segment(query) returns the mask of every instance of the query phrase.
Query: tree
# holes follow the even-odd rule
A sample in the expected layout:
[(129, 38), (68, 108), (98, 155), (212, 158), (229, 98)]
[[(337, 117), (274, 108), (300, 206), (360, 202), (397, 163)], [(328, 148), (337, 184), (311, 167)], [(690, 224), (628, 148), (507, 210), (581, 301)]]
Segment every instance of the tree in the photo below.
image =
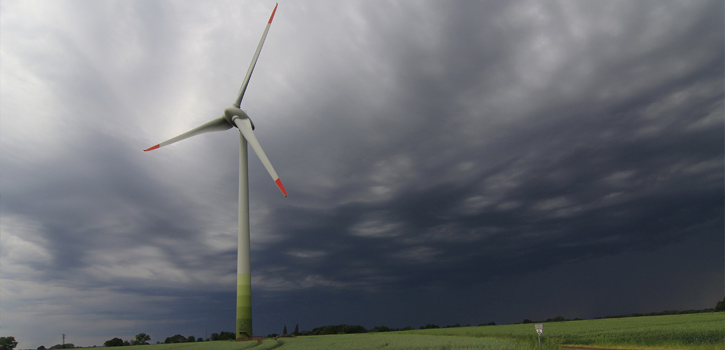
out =
[(236, 340), (236, 333), (232, 332), (227, 332), (223, 331), (219, 333), (212, 333), (210, 339), (211, 341), (230, 340)]
[(145, 333), (140, 333), (136, 335), (136, 339), (133, 343), (133, 345), (146, 345), (150, 344), (147, 342), (151, 339), (149, 335)]
[(187, 338), (187, 342), (196, 342), (196, 338), (192, 335), (191, 335)]
[(119, 338), (115, 337), (117, 338), (114, 338), (105, 342), (104, 341), (104, 346), (107, 347), (112, 347), (123, 346), (124, 344), (123, 340)]
[(8, 336), (10, 337), (0, 337), (0, 350), (12, 350), (16, 347), (18, 343), (13, 336)]
[(187, 342), (187, 338), (180, 334), (178, 334), (171, 337), (167, 337), (164, 342), (165, 343), (167, 344), (172, 343), (183, 343)]
[(330, 325), (316, 328), (309, 332), (309, 335), (317, 335), (340, 334), (365, 333), (368, 331), (362, 326), (356, 325), (350, 325), (342, 324), (340, 325)]
[(285, 324), (283, 330), (283, 335), (287, 335), (287, 328)]
[(219, 335), (219, 340), (236, 340), (236, 333), (234, 332), (229, 332), (222, 331)]
[(295, 329), (293, 335), (297, 336), (298, 334), (299, 336), (299, 326), (300, 325), (296, 324)]
[(725, 311), (725, 298), (723, 298), (723, 300), (718, 302), (716, 306), (716, 311)]

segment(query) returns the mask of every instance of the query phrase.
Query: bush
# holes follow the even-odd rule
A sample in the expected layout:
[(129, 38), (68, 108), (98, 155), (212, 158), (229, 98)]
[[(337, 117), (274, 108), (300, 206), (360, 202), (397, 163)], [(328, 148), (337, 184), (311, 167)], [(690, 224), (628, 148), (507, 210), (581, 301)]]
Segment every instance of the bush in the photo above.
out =
[(180, 334), (178, 334), (171, 337), (167, 337), (164, 342), (165, 344), (176, 343), (183, 343), (187, 342), (187, 338)]
[(105, 342), (104, 341), (104, 346), (107, 347), (112, 347), (123, 346), (124, 344), (123, 340), (119, 338), (114, 338)]
[(219, 333), (212, 333), (212, 334), (210, 338), (211, 341), (228, 340), (236, 340), (236, 334), (232, 332), (225, 332), (223, 331)]
[(16, 347), (18, 343), (15, 339), (14, 337), (10, 336), (8, 337), (0, 337), (0, 350), (12, 350)]

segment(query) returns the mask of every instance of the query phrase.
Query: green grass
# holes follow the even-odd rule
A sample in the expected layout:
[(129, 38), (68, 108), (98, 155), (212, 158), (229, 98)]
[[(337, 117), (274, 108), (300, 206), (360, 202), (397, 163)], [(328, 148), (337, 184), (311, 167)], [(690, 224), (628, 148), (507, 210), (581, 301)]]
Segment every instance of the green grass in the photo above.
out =
[(409, 334), (402, 334), (397, 333), (375, 333), (340, 335), (310, 336), (280, 339), (281, 349), (300, 350), (330, 350), (337, 349), (356, 350), (379, 349), (411, 350), (415, 349), (430, 350), (446, 349), (453, 350), (493, 349), (510, 350), (523, 350), (534, 349), (531, 345), (521, 340), (492, 338), (478, 338), (458, 336), (444, 336)]
[[(725, 312), (711, 313), (636, 317), (544, 323), (543, 341), (554, 337), (566, 345), (592, 345), (616, 347), (652, 347), (725, 349)], [(489, 326), (407, 331), (413, 334), (423, 334), (444, 336), (448, 335), (478, 337), (509, 337), (517, 339), (536, 339), (534, 324), (520, 324), (515, 325)]]
[(216, 341), (214, 342), (200, 342), (188, 343), (166, 344), (149, 345), (129, 346), (112, 348), (110, 349), (125, 350), (241, 350), (256, 347), (257, 342), (251, 342)]
[[(416, 330), (398, 332), (313, 336), (264, 340), (260, 345), (257, 341), (239, 342), (227, 341), (155, 345), (124, 347), (118, 350), (241, 350), (248, 349), (313, 350), (339, 349), (356, 350), (379, 349), (404, 350), (412, 349), (433, 350), (470, 350), (477, 349), (532, 350), (538, 349), (538, 342), (533, 323), (512, 325)], [(543, 350), (558, 350), (567, 345), (580, 345), (604, 348), (639, 349), (704, 349), (725, 350), (725, 312), (712, 313), (636, 317), (609, 319), (555, 322), (544, 323), (544, 333), (542, 337)]]
[(251, 349), (260, 350), (269, 349), (292, 350), (336, 350), (340, 349), (351, 350), (385, 349), (398, 350), (463, 350), (486, 349), (515, 350), (530, 350), (539, 349), (528, 342), (514, 339), (486, 338), (480, 338), (460, 336), (443, 336), (388, 333), (366, 333), (359, 334), (308, 336), (293, 338), (282, 338), (278, 340), (271, 339), (265, 340), (260, 344), (256, 341), (239, 342), (225, 341), (193, 343), (167, 344), (123, 347), (122, 350), (238, 350)]

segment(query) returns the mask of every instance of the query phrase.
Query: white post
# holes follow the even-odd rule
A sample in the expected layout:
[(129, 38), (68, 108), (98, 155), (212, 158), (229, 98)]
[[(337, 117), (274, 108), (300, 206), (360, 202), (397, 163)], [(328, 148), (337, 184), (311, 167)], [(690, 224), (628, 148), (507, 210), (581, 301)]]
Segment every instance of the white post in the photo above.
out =
[(537, 324), (536, 323), (535, 328), (538, 334), (539, 347), (541, 348), (541, 335), (543, 332), (543, 324)]
[(249, 212), (248, 177), (248, 162), (247, 141), (240, 132), (239, 173), (238, 216), (238, 253), (237, 276), (237, 294), (236, 317), (236, 337), (252, 337), (251, 291), (250, 256), (250, 235)]

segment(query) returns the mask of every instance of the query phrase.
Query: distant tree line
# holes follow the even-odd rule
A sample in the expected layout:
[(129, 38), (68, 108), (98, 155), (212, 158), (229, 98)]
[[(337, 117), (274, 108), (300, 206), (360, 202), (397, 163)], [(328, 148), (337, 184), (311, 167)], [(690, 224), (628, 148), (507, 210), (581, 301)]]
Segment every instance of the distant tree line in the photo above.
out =
[(234, 332), (225, 332), (223, 331), (219, 333), (212, 333), (210, 338), (205, 340), (203, 337), (196, 338), (192, 335), (186, 337), (180, 334), (171, 337), (167, 337), (164, 342), (165, 344), (178, 343), (184, 343), (197, 342), (210, 341), (231, 340), (235, 340), (236, 336)]
[[(237, 339), (234, 332), (222, 332), (218, 333), (213, 333), (209, 339), (205, 339), (201, 337), (197, 338), (194, 335), (186, 336), (179, 334), (165, 338), (163, 343), (167, 344), (184, 343), (210, 341), (231, 340)], [(147, 333), (141, 333), (136, 336), (136, 340), (129, 342), (128, 340), (124, 340), (120, 338), (114, 338), (105, 342), (104, 347), (132, 346), (130, 345), (148, 345), (151, 338)], [(161, 344), (160, 340), (157, 344)]]
[(123, 340), (117, 337), (110, 340), (104, 342), (104, 346), (107, 347), (129, 346), (134, 345), (148, 345), (150, 340), (150, 335), (144, 333), (140, 333), (135, 336), (135, 340), (131, 342)]
[(598, 317), (594, 319), (611, 318), (638, 317), (645, 316), (650, 316), (673, 315), (686, 314), (705, 313), (723, 311), (725, 311), (725, 299), (718, 303), (716, 308), (705, 309), (697, 310), (684, 310), (680, 311), (676, 310), (668, 310), (660, 312), (644, 313), (636, 313), (624, 315), (616, 315), (614, 316)]
[[(377, 326), (369, 330), (364, 327), (365, 326), (341, 324), (339, 325), (331, 325), (315, 328), (310, 331), (299, 331), (299, 326), (297, 325), (294, 332), (288, 335), (286, 324), (283, 328), (282, 336), (275, 333), (267, 335), (268, 338), (284, 336), (330, 335), (339, 334), (371, 333), (378, 332), (388, 332), (414, 330), (415, 328), (409, 326), (402, 328), (392, 328), (385, 326)], [(417, 328), (420, 329), (451, 328), (463, 326), (459, 324), (449, 325), (443, 327), (433, 324), (428, 324)], [(491, 322), (484, 324), (479, 324), (479, 326), (495, 325), (495, 322)], [(471, 326), (470, 324), (465, 326)]]
[(75, 348), (74, 344), (70, 343), (67, 343), (63, 344), (57, 344), (47, 349), (43, 346), (38, 347), (37, 350), (42, 350), (61, 349), (70, 349)]
[(214, 341), (225, 340), (235, 340), (236, 338), (236, 333), (232, 332), (225, 332), (223, 331), (219, 333), (212, 333), (210, 340)]
[(182, 343), (202, 342), (204, 339), (200, 337), (201, 338), (196, 338), (195, 336), (191, 335), (187, 337), (180, 334), (177, 334), (171, 337), (167, 337), (164, 341), (165, 344)]
[[(725, 297), (723, 301), (719, 301), (716, 306), (716, 308), (691, 310), (668, 310), (659, 312), (643, 313), (636, 313), (621, 315), (613, 315), (602, 317), (595, 317), (594, 319), (622, 318), (633, 317), (655, 316), (670, 315), (688, 314), (703, 313), (725, 311)], [(533, 321), (529, 319), (524, 319), (521, 323), (525, 324), (530, 323), (557, 322), (577, 320), (583, 320), (580, 318), (568, 319), (563, 316), (558, 316), (556, 317), (547, 319), (544, 321)]]

